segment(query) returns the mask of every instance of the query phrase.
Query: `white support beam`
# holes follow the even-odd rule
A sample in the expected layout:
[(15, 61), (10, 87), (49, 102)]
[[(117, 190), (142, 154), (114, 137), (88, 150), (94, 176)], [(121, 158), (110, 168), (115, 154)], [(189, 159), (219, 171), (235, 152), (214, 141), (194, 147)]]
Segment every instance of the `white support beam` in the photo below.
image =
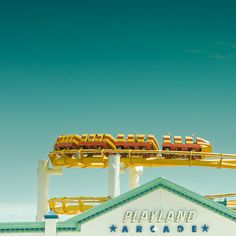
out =
[(109, 158), (108, 176), (108, 180), (109, 196), (113, 198), (119, 195), (120, 193), (120, 155), (118, 154), (114, 155), (110, 155)]
[(129, 180), (129, 188), (130, 190), (135, 188), (139, 186), (141, 184), (139, 183), (140, 177), (143, 173), (143, 166), (138, 166), (136, 167), (129, 167), (129, 174), (128, 172), (129, 178), (128, 176)]
[(37, 203), (37, 213), (36, 220), (38, 221), (42, 221), (44, 220), (44, 216), (48, 211), (48, 176), (51, 175), (62, 175), (62, 169), (60, 168), (49, 168), (49, 161), (47, 160), (40, 160), (38, 164), (38, 191), (37, 198), (38, 196)]

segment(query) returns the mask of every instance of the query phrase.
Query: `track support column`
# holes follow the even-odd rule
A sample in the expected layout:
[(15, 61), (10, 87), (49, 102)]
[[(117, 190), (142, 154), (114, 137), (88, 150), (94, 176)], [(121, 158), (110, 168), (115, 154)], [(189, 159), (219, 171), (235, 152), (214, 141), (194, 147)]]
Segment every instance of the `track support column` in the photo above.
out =
[(110, 155), (109, 158), (108, 176), (108, 180), (109, 196), (113, 198), (119, 195), (120, 193), (120, 155), (118, 154), (114, 154), (116, 155)]
[(60, 168), (49, 168), (49, 161), (47, 160), (40, 160), (38, 164), (38, 185), (37, 204), (37, 213), (36, 220), (38, 221), (42, 221), (44, 220), (44, 216), (48, 211), (48, 176), (51, 175), (61, 175), (62, 173), (62, 169)]
[(143, 173), (143, 166), (138, 166), (136, 167), (129, 167), (129, 174), (128, 172), (129, 178), (129, 188), (130, 190), (135, 188), (139, 186), (139, 181), (140, 177)]

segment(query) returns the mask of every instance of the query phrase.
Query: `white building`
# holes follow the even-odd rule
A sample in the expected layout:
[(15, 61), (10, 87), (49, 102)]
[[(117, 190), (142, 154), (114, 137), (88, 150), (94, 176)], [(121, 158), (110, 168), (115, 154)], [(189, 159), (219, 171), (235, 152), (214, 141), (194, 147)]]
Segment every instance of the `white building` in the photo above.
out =
[(158, 236), (165, 235), (174, 236), (178, 235), (185, 236), (197, 235), (220, 236), (224, 235), (228, 236), (232, 236), (236, 235), (236, 213), (224, 206), (211, 200), (162, 178), (159, 178), (155, 180), (123, 194), (84, 213), (73, 217), (65, 221), (58, 221), (56, 215), (50, 213), (45, 216), (45, 222), (15, 223), (0, 223), (0, 235), (9, 236), (19, 235), (36, 236), (94, 236), (119, 236), (123, 235), (132, 236), (149, 236), (153, 235)]

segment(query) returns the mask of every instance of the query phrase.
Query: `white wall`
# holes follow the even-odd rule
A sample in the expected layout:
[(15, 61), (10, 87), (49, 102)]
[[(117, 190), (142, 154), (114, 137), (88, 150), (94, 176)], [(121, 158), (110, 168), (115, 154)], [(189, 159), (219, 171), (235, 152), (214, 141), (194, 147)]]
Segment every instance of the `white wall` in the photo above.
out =
[(15, 235), (20, 236), (44, 236), (44, 233), (34, 233), (27, 232), (23, 233), (0, 233), (0, 235), (5, 236), (17, 236)]
[[(128, 236), (139, 235), (145, 236), (152, 235), (167, 235), (172, 236), (179, 235), (183, 236), (198, 235), (221, 236), (226, 233), (227, 236), (236, 235), (236, 223), (209, 210), (196, 204), (189, 201), (179, 196), (167, 191), (163, 189), (159, 189), (143, 197), (133, 201), (114, 210), (98, 217), (86, 223), (81, 226), (81, 236), (85, 236), (100, 235), (104, 236), (119, 235), (130, 235)], [(194, 210), (197, 212), (197, 216), (196, 220), (192, 223), (180, 223), (185, 227), (185, 231), (181, 233), (177, 233), (176, 228), (178, 224), (174, 223), (155, 224), (159, 227), (158, 228), (164, 225), (170, 226), (170, 233), (165, 233), (161, 232), (155, 233), (150, 232), (150, 223), (142, 223), (143, 228), (143, 233), (136, 233), (134, 226), (138, 224), (130, 223), (126, 224), (122, 223), (124, 214), (128, 210), (150, 210), (148, 211), (157, 210), (162, 210), (166, 211), (171, 210)], [(120, 229), (115, 233), (109, 232), (109, 227), (113, 224), (119, 227), (126, 225), (132, 230), (128, 233), (121, 233)], [(197, 233), (193, 233), (191, 226), (196, 225), (200, 227), (205, 224), (209, 226), (208, 232), (202, 232), (202, 230), (197, 231)]]
[[(123, 235), (132, 236), (147, 236), (152, 235), (159, 236), (163, 235), (174, 236), (178, 235), (183, 236), (203, 236), (201, 235), (208, 236), (232, 236), (236, 235), (236, 222), (215, 213), (206, 208), (205, 208), (163, 189), (159, 189), (155, 191), (115, 209), (97, 217), (85, 223), (81, 227), (81, 232), (58, 232), (56, 236), (91, 236), (95, 235), (102, 236), (119, 236)], [(149, 211), (161, 210), (165, 211), (174, 210), (172, 211), (184, 210), (188, 211), (193, 210), (197, 212), (197, 216), (194, 222), (188, 223), (184, 222), (178, 223), (173, 222), (161, 223), (155, 223), (159, 230), (153, 234), (150, 230), (150, 226), (154, 224), (146, 222), (138, 223), (122, 223), (126, 210), (135, 211), (135, 210), (142, 211), (146, 210)], [(43, 233), (2, 233), (0, 235), (9, 236), (43, 236)], [(143, 226), (143, 233), (136, 233), (135, 228), (137, 224)], [(129, 233), (122, 233), (120, 228), (124, 225), (127, 225), (129, 229)], [(168, 233), (163, 233), (161, 228), (165, 225), (169, 226), (170, 232)], [(205, 224), (210, 227), (208, 232), (202, 232), (201, 226)], [(184, 232), (178, 232), (178, 234), (176, 229), (177, 225), (181, 225), (185, 228)], [(117, 226), (117, 232), (110, 232), (109, 227), (113, 224)], [(193, 225), (197, 225), (198, 229), (197, 233), (193, 233), (191, 226)]]
[[(63, 235), (70, 236), (78, 236), (83, 235), (79, 232), (60, 232), (56, 234), (58, 235), (56, 236), (65, 236)], [(93, 235), (93, 236), (96, 236), (96, 235), (94, 235), (94, 232)], [(99, 236), (98, 233), (97, 235), (98, 236)]]
[[(84, 235), (80, 232), (61, 232), (57, 233), (57, 236), (77, 236)], [(90, 236), (103, 236), (95, 233), (94, 233)]]

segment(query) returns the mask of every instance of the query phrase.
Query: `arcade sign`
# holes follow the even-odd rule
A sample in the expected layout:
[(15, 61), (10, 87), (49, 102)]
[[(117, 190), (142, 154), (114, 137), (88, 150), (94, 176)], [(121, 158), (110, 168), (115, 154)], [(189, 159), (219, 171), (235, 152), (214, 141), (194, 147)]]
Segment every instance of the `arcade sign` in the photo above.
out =
[(195, 223), (197, 216), (197, 212), (193, 210), (176, 210), (178, 211), (170, 210), (166, 211), (162, 210), (151, 210), (153, 211), (144, 210), (140, 211), (136, 210), (132, 211), (133, 210), (127, 210), (124, 214), (123, 218), (122, 225), (113, 224), (109, 226), (109, 232), (113, 233), (117, 232), (118, 233), (128, 233), (132, 232), (139, 233), (155, 233), (160, 232), (165, 233), (180, 232), (178, 233), (185, 232), (193, 232), (191, 233), (200, 232), (209, 232), (209, 226), (205, 224), (199, 225)]

